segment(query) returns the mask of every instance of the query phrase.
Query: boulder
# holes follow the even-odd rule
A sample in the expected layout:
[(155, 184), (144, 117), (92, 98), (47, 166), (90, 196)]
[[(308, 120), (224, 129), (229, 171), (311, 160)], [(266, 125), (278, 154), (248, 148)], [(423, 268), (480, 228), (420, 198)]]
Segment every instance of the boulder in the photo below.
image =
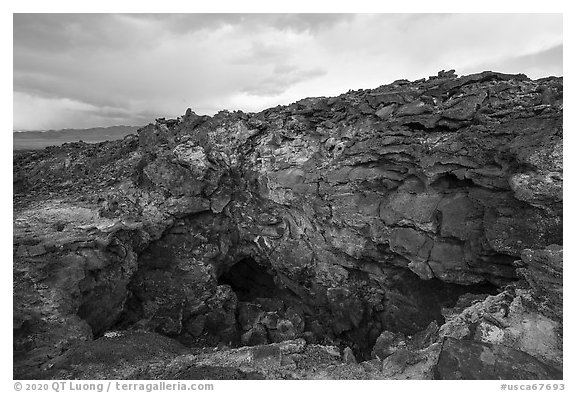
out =
[(487, 379), (508, 380), (557, 380), (562, 379), (562, 372), (548, 365), (525, 353), (503, 345), (489, 344), (468, 340), (457, 340), (448, 337), (443, 343), (436, 369), (436, 375), (438, 379), (458, 380), (462, 379), (469, 380)]
[(386, 358), (405, 346), (405, 336), (401, 333), (393, 333), (388, 331), (384, 331), (378, 337), (374, 346), (372, 350), (372, 356), (382, 360)]

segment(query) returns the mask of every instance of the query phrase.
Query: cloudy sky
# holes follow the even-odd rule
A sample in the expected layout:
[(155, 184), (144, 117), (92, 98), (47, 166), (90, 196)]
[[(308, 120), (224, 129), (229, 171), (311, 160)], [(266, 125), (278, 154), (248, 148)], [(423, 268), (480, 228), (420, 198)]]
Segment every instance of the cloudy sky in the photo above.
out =
[(459, 75), (486, 70), (527, 74), (532, 79), (552, 75), (561, 76), (563, 51), (562, 18), (559, 14), (210, 14), (14, 14), (14, 121), (13, 130), (59, 129), (117, 125), (144, 125), (159, 117), (177, 117), (189, 107), (199, 114), (213, 114), (221, 109), (255, 111), (292, 102), (304, 97), (337, 95), (351, 89), (372, 88), (403, 78), (412, 80), (434, 75), (440, 70), (455, 69)]

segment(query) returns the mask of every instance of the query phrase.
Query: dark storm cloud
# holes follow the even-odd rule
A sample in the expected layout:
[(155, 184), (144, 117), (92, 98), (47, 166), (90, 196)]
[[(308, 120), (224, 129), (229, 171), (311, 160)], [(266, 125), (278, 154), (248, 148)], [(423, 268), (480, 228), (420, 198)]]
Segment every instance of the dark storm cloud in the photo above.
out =
[(44, 54), (48, 53), (57, 54), (77, 50), (99, 50), (111, 48), (119, 48), (137, 45), (154, 44), (154, 35), (141, 37), (133, 34), (138, 27), (138, 21), (121, 14), (14, 14), (14, 45), (15, 51), (25, 51), (30, 50), (39, 51)]
[(340, 94), (350, 89), (374, 87), (401, 78), (415, 79), (435, 74), (438, 70), (454, 68), (460, 73), (481, 71), (484, 66), (513, 73), (524, 72), (533, 78), (562, 72), (561, 49), (562, 41), (562, 15), (516, 14), (250, 14), (14, 14), (14, 127), (18, 129), (81, 127), (118, 124), (144, 124), (159, 116), (179, 116), (189, 106), (199, 113), (213, 113), (221, 109), (254, 111), (312, 96)]
[[(14, 19), (14, 86), (17, 91), (44, 98), (68, 98), (96, 106), (110, 105), (128, 107), (129, 97), (136, 93), (156, 91), (161, 94), (166, 86), (176, 87), (173, 78), (185, 79), (196, 78), (201, 80), (190, 83), (201, 88), (207, 79), (204, 74), (220, 75), (218, 68), (206, 63), (213, 61), (225, 65), (244, 64), (253, 68), (270, 65), (269, 70), (255, 72), (260, 77), (270, 75), (266, 82), (247, 80), (244, 87), (241, 79), (235, 83), (240, 91), (265, 82), (269, 91), (279, 92), (319, 72), (301, 71), (272, 79), (270, 70), (290, 57), (290, 45), (265, 42), (271, 32), (293, 31), (297, 32), (316, 31), (353, 17), (349, 15), (217, 14), (87, 14), (15, 14)], [(215, 42), (206, 36), (226, 27), (234, 32), (225, 34), (225, 42)], [(230, 47), (229, 41), (238, 40), (246, 48)], [(252, 72), (240, 72), (238, 76), (251, 76)], [(178, 46), (183, 52), (169, 49), (171, 45)], [(212, 47), (205, 47), (201, 41), (212, 42)], [(154, 88), (147, 89), (137, 85), (145, 83)], [(182, 75), (174, 70), (188, 71), (190, 75)], [(218, 83), (211, 83), (213, 90), (218, 91)], [(279, 80), (279, 86), (274, 87), (274, 79)], [(220, 70), (228, 74), (237, 70)], [(181, 64), (191, 64), (187, 70)], [(155, 57), (165, 55), (165, 60)], [(265, 29), (263, 36), (257, 35)]]

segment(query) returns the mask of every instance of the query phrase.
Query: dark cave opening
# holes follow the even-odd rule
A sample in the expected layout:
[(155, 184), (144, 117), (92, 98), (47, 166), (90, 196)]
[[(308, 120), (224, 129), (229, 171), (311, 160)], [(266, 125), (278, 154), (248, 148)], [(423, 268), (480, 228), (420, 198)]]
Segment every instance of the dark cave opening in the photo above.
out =
[[(372, 350), (380, 333), (386, 331), (410, 337), (424, 331), (430, 323), (435, 322), (440, 327), (446, 320), (445, 316), (461, 310), (486, 297), (500, 293), (499, 287), (489, 282), (467, 285), (444, 282), (436, 278), (428, 280), (423, 280), (409, 270), (392, 268), (388, 271), (390, 275), (383, 303), (383, 311), (377, 312), (373, 309), (364, 314), (364, 318), (359, 326), (353, 329), (345, 331), (332, 337), (341, 348), (349, 346), (358, 360), (369, 360), (373, 357)], [(379, 284), (371, 280), (365, 273), (355, 271), (350, 277), (356, 276), (356, 280), (364, 281), (367, 288), (377, 288)]]
[(463, 190), (470, 188), (476, 187), (475, 183), (469, 179), (462, 179), (452, 173), (445, 173), (433, 181), (430, 185), (431, 188), (439, 191), (452, 189)]
[[(434, 320), (439, 327), (444, 321), (443, 309), (466, 306), (486, 295), (496, 294), (499, 288), (489, 283), (466, 285), (446, 283), (436, 279), (422, 280), (415, 274), (403, 268), (388, 267), (386, 284), (381, 283), (365, 271), (348, 268), (348, 278), (343, 288), (332, 288), (330, 296), (323, 284), (294, 281), (273, 271), (268, 262), (248, 256), (241, 257), (225, 268), (221, 265), (216, 284), (229, 286), (237, 301), (226, 300), (217, 307), (210, 305), (217, 297), (210, 299), (192, 315), (180, 301), (187, 296), (182, 292), (188, 278), (171, 267), (172, 254), (163, 252), (151, 258), (151, 248), (138, 258), (143, 267), (128, 286), (132, 294), (126, 299), (123, 312), (113, 327), (117, 329), (151, 329), (178, 340), (188, 347), (199, 347), (223, 345), (236, 346), (251, 346), (302, 338), (312, 344), (335, 345), (341, 349), (350, 347), (358, 360), (372, 359), (372, 349), (379, 335), (384, 331), (411, 336), (423, 330)], [(380, 304), (369, 304), (366, 297), (373, 291), (381, 291), (383, 296)], [(161, 307), (150, 317), (145, 314), (155, 303)], [(458, 301), (462, 295), (467, 304)], [(339, 292), (337, 299), (329, 297)], [(175, 320), (179, 325), (169, 324)], [(171, 326), (179, 326), (177, 331)], [(153, 265), (148, 259), (156, 261)]]
[[(372, 357), (371, 351), (380, 333), (385, 330), (410, 336), (424, 330), (428, 324), (435, 321), (439, 327), (445, 322), (443, 310), (454, 307), (463, 308), (484, 297), (498, 293), (498, 287), (488, 282), (470, 285), (462, 285), (443, 282), (437, 279), (423, 281), (412, 272), (400, 269), (391, 275), (387, 292), (383, 306), (384, 312), (376, 312), (368, 308), (366, 304), (356, 305), (365, 312), (358, 326), (339, 331), (338, 325), (346, 318), (346, 313), (356, 314), (353, 303), (334, 313), (324, 297), (303, 297), (287, 289), (274, 274), (249, 256), (240, 260), (219, 276), (218, 285), (228, 284), (241, 302), (253, 304), (270, 304), (280, 302), (283, 306), (275, 310), (280, 318), (285, 318), (287, 308), (300, 309), (304, 327), (297, 337), (305, 336), (307, 341), (329, 345), (337, 345), (342, 351), (346, 346), (352, 349), (357, 359), (368, 360)], [(367, 273), (351, 269), (348, 277), (357, 287), (378, 288), (378, 283), (373, 281)], [(274, 341), (268, 331), (270, 342)]]
[(469, 306), (477, 300), (490, 295), (495, 295), (499, 292), (498, 287), (488, 282), (466, 285), (444, 282), (436, 278), (424, 280), (414, 276), (412, 286), (408, 280), (397, 284), (391, 289), (391, 293), (405, 294), (412, 293), (411, 306), (413, 307), (412, 316), (417, 323), (410, 327), (408, 323), (400, 323), (406, 319), (407, 309), (390, 307), (391, 330), (411, 335), (415, 334), (430, 322), (436, 321), (440, 327), (445, 321), (444, 311), (455, 307), (462, 308)]
[(247, 257), (240, 260), (229, 268), (229, 269), (221, 274), (218, 280), (219, 285), (228, 284), (236, 294), (239, 301), (250, 301), (257, 298), (269, 298), (274, 296), (277, 291), (273, 276), (267, 272), (266, 268), (260, 265), (252, 257)]

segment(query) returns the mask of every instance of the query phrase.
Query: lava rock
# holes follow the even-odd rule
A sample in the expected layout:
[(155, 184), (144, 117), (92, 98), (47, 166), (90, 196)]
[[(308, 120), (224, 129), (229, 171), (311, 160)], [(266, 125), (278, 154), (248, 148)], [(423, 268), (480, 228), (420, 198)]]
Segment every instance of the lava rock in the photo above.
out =
[(273, 342), (280, 342), (294, 339), (297, 335), (296, 329), (294, 327), (291, 321), (284, 319), (280, 319), (274, 329), (268, 329), (269, 336)]
[(405, 339), (403, 334), (399, 333), (396, 334), (388, 331), (383, 331), (377, 339), (375, 344), (372, 350), (372, 356), (379, 359), (384, 359), (397, 351), (405, 345)]
[(345, 363), (352, 364), (356, 364), (358, 363), (354, 354), (351, 348), (350, 347), (346, 347), (343, 352), (343, 360)]
[(257, 324), (241, 336), (241, 341), (243, 344), (252, 346), (257, 345), (268, 344), (268, 336), (267, 331), (265, 327), (259, 324)]
[(562, 379), (562, 372), (541, 362), (528, 354), (505, 346), (482, 343), (468, 340), (456, 340), (448, 337), (444, 342), (436, 370), (436, 378), (441, 379), (460, 379), (475, 380), (479, 379), (520, 380), (555, 380)]
[(555, 320), (561, 320), (563, 312), (563, 283), (562, 279), (563, 263), (563, 251), (561, 246), (552, 245), (543, 250), (523, 250), (521, 257), (522, 262), (517, 263), (520, 275), (526, 279), (531, 287), (535, 290), (535, 296), (537, 300), (537, 307), (547, 316)]
[[(283, 339), (301, 334), (310, 342), (350, 339), (342, 344), (354, 347), (364, 336), (367, 355), (380, 330), (414, 334), (442, 318), (442, 308), (453, 306), (463, 292), (490, 292), (524, 278), (526, 294), (516, 293), (503, 303), (513, 306), (512, 318), (486, 309), (490, 301), (461, 313), (460, 323), (450, 319), (438, 335), (444, 338), (448, 332), (497, 345), (496, 334), (522, 331), (506, 343), (557, 367), (561, 353), (553, 336), (562, 331), (560, 255), (548, 246), (562, 243), (562, 114), (562, 78), (531, 80), (524, 76), (487, 72), (462, 77), (447, 73), (414, 82), (403, 80), (371, 90), (352, 91), (335, 98), (314, 98), (252, 114), (222, 111), (211, 117), (188, 113), (180, 120), (161, 119), (141, 129), (138, 137), (96, 144), (75, 143), (33, 152), (14, 152), (13, 171), (18, 192), (14, 197), (14, 330), (17, 376), (33, 372), (80, 340), (89, 340), (116, 326), (145, 328), (180, 338), (238, 343), (241, 335), (254, 330), (254, 337)], [(426, 375), (434, 355), (418, 355), (421, 348), (394, 351), (398, 361), (391, 365), (390, 378)], [(258, 311), (238, 308), (238, 301), (261, 305), (261, 312), (276, 314), (262, 326)], [(535, 349), (532, 333), (542, 326), (547, 328), (545, 351)], [(420, 374), (403, 361), (425, 362)], [(496, 321), (510, 323), (515, 329), (498, 326)], [(433, 332), (420, 345), (435, 340)], [(531, 322), (521, 328), (521, 316)]]

